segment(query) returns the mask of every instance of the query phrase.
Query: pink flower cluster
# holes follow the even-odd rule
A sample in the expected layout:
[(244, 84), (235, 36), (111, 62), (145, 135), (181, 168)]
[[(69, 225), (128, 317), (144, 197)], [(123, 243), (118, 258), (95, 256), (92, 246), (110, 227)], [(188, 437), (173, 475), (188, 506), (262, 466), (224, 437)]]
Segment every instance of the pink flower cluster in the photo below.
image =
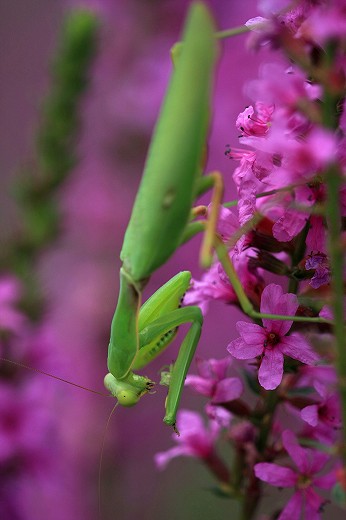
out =
[[(208, 430), (193, 412), (181, 413), (179, 427), (182, 431), (179, 447), (158, 455), (157, 462), (161, 468), (175, 455), (190, 455), (206, 461), (205, 445), (209, 453), (216, 453), (216, 433), (222, 432), (222, 438), (234, 447), (236, 464), (229, 471), (229, 496), (234, 497), (243, 493), (247, 498), (248, 518), (252, 518), (259, 501), (259, 480), (277, 487), (292, 487), (295, 491), (286, 506), (282, 506), (278, 519), (320, 519), (323, 508), (331, 499), (323, 499), (315, 487), (339, 493), (339, 505), (346, 502), (346, 488), (337, 469), (342, 459), (335, 448), (342, 442), (342, 405), (337, 386), (335, 340), (331, 323), (319, 318), (334, 319), (331, 311), (333, 266), (328, 241), (330, 212), (337, 208), (341, 217), (346, 217), (345, 153), (346, 113), (345, 90), (346, 64), (344, 53), (346, 17), (346, 2), (312, 2), (302, 0), (289, 9), (288, 2), (260, 1), (263, 16), (249, 20), (250, 36), (247, 44), (254, 50), (265, 46), (281, 50), (281, 62), (268, 63), (262, 67), (259, 79), (247, 83), (246, 92), (254, 102), (240, 113), (236, 121), (240, 148), (226, 148), (226, 157), (240, 162), (232, 174), (238, 196), (237, 215), (225, 207), (221, 209), (217, 233), (224, 244), (247, 298), (257, 313), (254, 321), (238, 321), (235, 326), (240, 336), (228, 344), (229, 359), (197, 361), (198, 376), (187, 376), (186, 385), (208, 399), (206, 410), (210, 425)], [(216, 258), (215, 262), (199, 281), (195, 279), (185, 299), (185, 304), (198, 304), (206, 315), (210, 301), (217, 300), (242, 307), (239, 294)], [(330, 175), (336, 175), (340, 182), (339, 197), (331, 202), (328, 185)], [(292, 460), (285, 465), (275, 463), (282, 456)], [(340, 231), (339, 247), (344, 249), (344, 237)], [(218, 473), (207, 463), (217, 479)]]

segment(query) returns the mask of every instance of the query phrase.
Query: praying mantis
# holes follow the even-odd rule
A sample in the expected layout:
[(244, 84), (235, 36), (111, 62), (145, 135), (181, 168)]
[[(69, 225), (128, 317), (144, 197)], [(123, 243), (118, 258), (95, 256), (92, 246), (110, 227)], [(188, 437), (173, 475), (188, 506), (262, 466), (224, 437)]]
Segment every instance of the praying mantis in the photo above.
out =
[[(117, 305), (111, 326), (111, 333), (108, 351), (108, 372), (104, 381), (106, 387), (122, 406), (133, 407), (141, 397), (152, 390), (155, 382), (134, 372), (143, 368), (164, 350), (173, 340), (179, 325), (190, 323), (190, 327), (181, 345), (177, 359), (170, 371), (164, 422), (176, 429), (176, 417), (184, 381), (200, 337), (203, 319), (200, 309), (194, 306), (181, 307), (181, 301), (190, 284), (191, 274), (186, 271), (179, 273), (166, 283), (141, 306), (142, 293), (149, 278), (174, 252), (183, 242), (198, 231), (205, 230), (201, 252), (202, 264), (209, 266), (214, 248), (246, 314), (255, 318), (268, 317), (274, 319), (321, 322), (321, 318), (310, 318), (261, 314), (254, 309), (243, 289), (228, 255), (227, 248), (217, 236), (215, 229), (222, 197), (222, 181), (219, 173), (202, 176), (201, 171), (208, 128), (209, 107), (213, 77), (217, 55), (217, 43), (213, 21), (206, 7), (197, 1), (191, 7), (187, 20), (182, 44), (178, 47), (174, 71), (150, 146), (142, 179), (125, 235), (120, 257), (123, 263), (120, 272), (120, 287)], [(209, 189), (213, 188), (212, 209), (206, 223), (191, 222), (193, 200)]]
[[(171, 372), (164, 422), (175, 427), (177, 409), (185, 377), (200, 336), (203, 319), (199, 307), (180, 308), (180, 303), (190, 284), (191, 273), (185, 271), (178, 274), (166, 283), (141, 307), (141, 295), (150, 275), (169, 258), (182, 242), (189, 222), (193, 200), (211, 186), (219, 181), (218, 175), (201, 177), (201, 169), (208, 127), (209, 103), (217, 52), (214, 23), (205, 6), (198, 2), (191, 6), (184, 33), (183, 42), (150, 147), (143, 176), (126, 233), (120, 257), (123, 263), (120, 272), (120, 289), (118, 301), (111, 327), (111, 334), (108, 353), (108, 368), (110, 373), (105, 376), (105, 386), (118, 400), (119, 404), (132, 407), (141, 397), (152, 389), (154, 383), (146, 377), (137, 375), (132, 371), (142, 368), (158, 355), (173, 340), (177, 326), (191, 322), (190, 328), (181, 346), (178, 357)], [(208, 253), (210, 240), (207, 234), (204, 250)], [(221, 198), (220, 189), (215, 188), (215, 198)]]

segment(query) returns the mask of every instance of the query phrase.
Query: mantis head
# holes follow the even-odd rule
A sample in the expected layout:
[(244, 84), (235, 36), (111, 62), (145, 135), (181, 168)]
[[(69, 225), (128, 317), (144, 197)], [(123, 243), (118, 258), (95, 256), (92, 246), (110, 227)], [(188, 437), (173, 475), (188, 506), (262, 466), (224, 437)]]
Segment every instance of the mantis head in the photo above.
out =
[(107, 390), (118, 400), (119, 404), (125, 407), (131, 407), (135, 405), (144, 394), (150, 391), (153, 386), (153, 382), (143, 377), (130, 374), (125, 380), (118, 380), (109, 372), (104, 379), (104, 384)]

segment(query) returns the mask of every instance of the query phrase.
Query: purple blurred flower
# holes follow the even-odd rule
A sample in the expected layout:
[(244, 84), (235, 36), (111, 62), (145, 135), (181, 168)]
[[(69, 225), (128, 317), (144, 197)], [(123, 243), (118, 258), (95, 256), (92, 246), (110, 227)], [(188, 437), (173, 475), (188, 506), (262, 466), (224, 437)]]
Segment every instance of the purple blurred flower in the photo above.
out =
[(12, 276), (7, 275), (0, 278), (0, 330), (3, 330), (13, 332), (17, 332), (23, 325), (25, 321), (25, 317), (16, 307), (18, 304), (21, 294), (21, 288), (19, 280)]
[(19, 387), (2, 383), (0, 387), (1, 400), (0, 401), (0, 461), (2, 465), (13, 457), (18, 457), (18, 454), (25, 459), (38, 460), (38, 456), (43, 452), (42, 441), (44, 436), (44, 432), (54, 424), (53, 416), (48, 407), (45, 399), (41, 399), (44, 392), (44, 385), (36, 379), (31, 379), (30, 384), (27, 382), (24, 389)]
[(346, 3), (342, 0), (333, 0), (323, 5), (314, 8), (309, 16), (304, 20), (296, 34), (296, 37), (303, 38), (307, 40), (312, 40), (322, 46), (330, 40), (338, 38), (343, 39), (345, 38), (346, 28)]
[(335, 470), (321, 477), (316, 476), (326, 464), (330, 457), (326, 454), (319, 451), (301, 447), (298, 443), (295, 435), (290, 430), (285, 430), (282, 435), (283, 445), (296, 466), (298, 471), (289, 467), (285, 467), (272, 463), (257, 463), (254, 468), (256, 477), (272, 485), (279, 487), (295, 487), (295, 492), (279, 516), (277, 520), (300, 520), (303, 510), (305, 514), (304, 518), (311, 520), (319, 520), (322, 505), (326, 501), (316, 493), (314, 487), (325, 489), (330, 489), (336, 482)]
[[(302, 335), (296, 333), (286, 336), (291, 327), (293, 322), (289, 320), (284, 321), (262, 318), (263, 327), (256, 324), (241, 321), (236, 324), (241, 337), (231, 342), (227, 348), (231, 355), (238, 359), (251, 359), (261, 355), (258, 377), (261, 385), (267, 390), (274, 390), (281, 382), (283, 375), (284, 354), (307, 364), (313, 364), (318, 358)], [(296, 295), (290, 293), (284, 294), (281, 287), (271, 283), (263, 290), (261, 301), (260, 313), (294, 316), (299, 305)]]

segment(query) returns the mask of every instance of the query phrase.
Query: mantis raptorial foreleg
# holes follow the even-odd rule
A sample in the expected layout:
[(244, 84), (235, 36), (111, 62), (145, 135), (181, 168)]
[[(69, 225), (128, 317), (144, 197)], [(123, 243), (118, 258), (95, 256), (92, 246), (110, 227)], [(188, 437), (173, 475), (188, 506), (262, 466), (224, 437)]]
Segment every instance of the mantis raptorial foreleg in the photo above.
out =
[[(112, 373), (107, 374), (105, 381), (106, 386), (122, 405), (129, 406), (136, 404), (141, 397), (152, 389), (154, 383), (146, 377), (136, 375), (131, 371), (143, 368), (162, 352), (173, 340), (178, 326), (188, 322), (192, 324), (180, 348), (178, 356), (172, 370), (166, 404), (166, 413), (164, 422), (175, 427), (175, 420), (184, 381), (199, 339), (203, 320), (200, 308), (191, 306), (183, 308), (179, 307), (184, 294), (189, 287), (191, 276), (189, 272), (181, 272), (171, 279), (155, 293), (141, 308), (138, 317), (138, 348), (130, 368), (125, 375), (120, 368), (128, 365), (129, 361), (128, 351), (125, 352), (121, 364), (119, 355), (117, 356), (118, 362)], [(126, 290), (124, 299), (119, 299), (122, 311), (127, 303), (126, 295), (130, 293)], [(122, 284), (126, 283), (126, 275), (122, 274)]]

